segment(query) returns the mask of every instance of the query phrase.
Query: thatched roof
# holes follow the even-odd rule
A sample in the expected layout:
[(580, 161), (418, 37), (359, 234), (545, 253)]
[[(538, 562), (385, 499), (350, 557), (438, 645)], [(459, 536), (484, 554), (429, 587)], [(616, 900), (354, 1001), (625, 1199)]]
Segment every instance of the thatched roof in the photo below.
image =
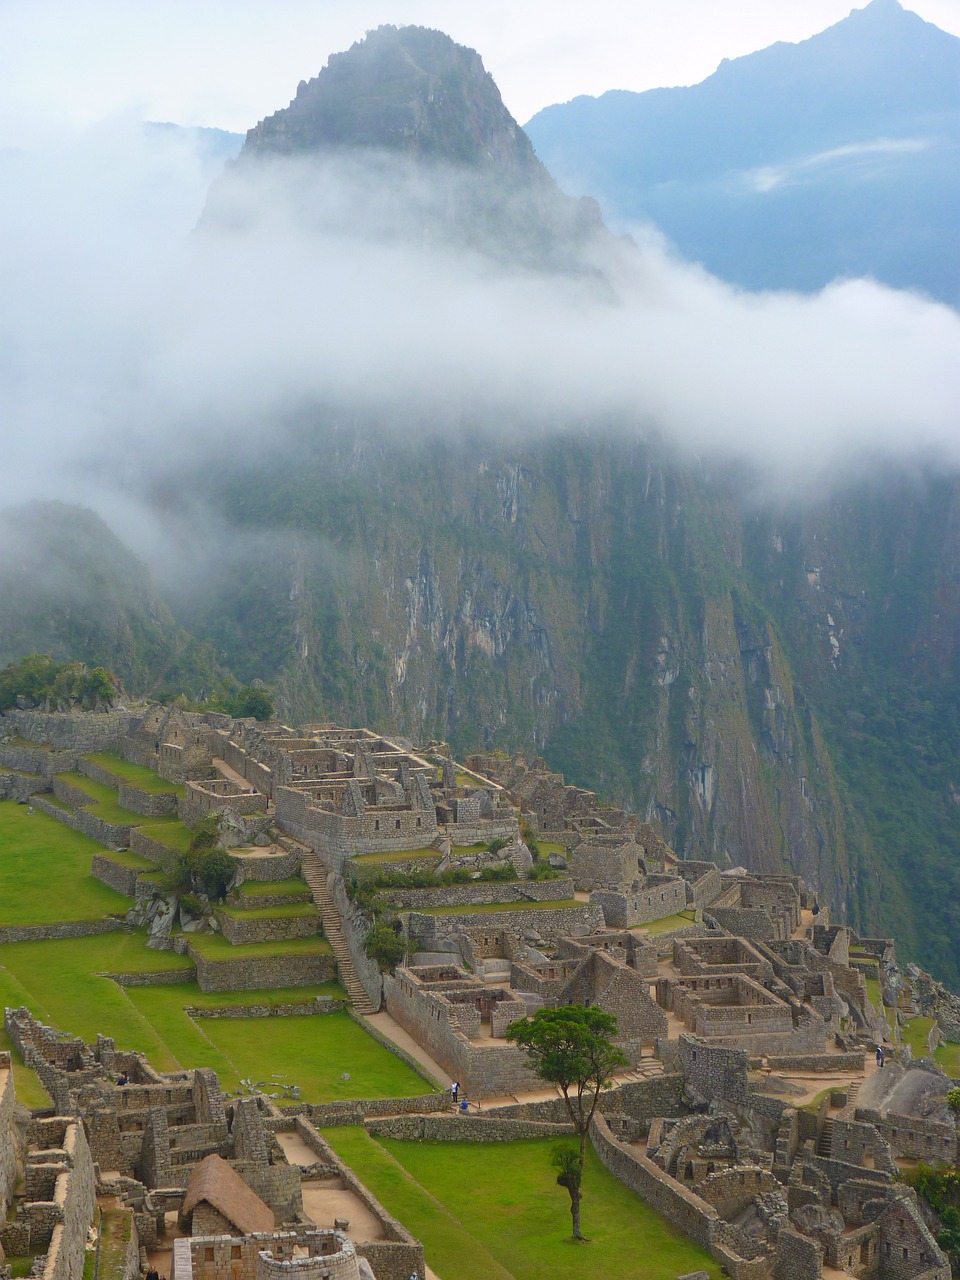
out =
[(191, 1215), (199, 1202), (206, 1201), (243, 1234), (274, 1231), (275, 1215), (226, 1161), (216, 1154), (208, 1155), (194, 1170), (187, 1185), (181, 1213), (185, 1218)]

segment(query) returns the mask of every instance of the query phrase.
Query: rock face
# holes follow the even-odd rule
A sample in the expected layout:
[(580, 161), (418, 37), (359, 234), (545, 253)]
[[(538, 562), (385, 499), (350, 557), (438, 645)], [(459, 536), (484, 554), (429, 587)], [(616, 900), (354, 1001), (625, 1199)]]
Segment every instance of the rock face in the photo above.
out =
[(333, 55), (323, 73), (308, 82), (302, 81), (290, 105), (265, 119), (248, 132), (243, 154), (299, 154), (330, 148), (366, 148), (397, 152), (415, 159), (484, 167), (510, 168), (538, 181), (546, 176), (529, 140), (504, 107), (497, 87), (477, 52), (457, 44), (441, 32), (420, 27), (382, 26), (344, 53)]
[(270, 193), (268, 204), (284, 203), (302, 227), (394, 241), (399, 238), (433, 246), (446, 241), (478, 250), (493, 259), (553, 270), (597, 273), (596, 256), (616, 253), (616, 241), (604, 228), (595, 201), (565, 196), (535, 155), (532, 144), (502, 102), (499, 91), (477, 52), (459, 45), (443, 33), (425, 28), (382, 26), (343, 53), (334, 55), (317, 78), (301, 83), (293, 102), (249, 130), (237, 164), (212, 189), (203, 225), (242, 227), (258, 216), (257, 194)]

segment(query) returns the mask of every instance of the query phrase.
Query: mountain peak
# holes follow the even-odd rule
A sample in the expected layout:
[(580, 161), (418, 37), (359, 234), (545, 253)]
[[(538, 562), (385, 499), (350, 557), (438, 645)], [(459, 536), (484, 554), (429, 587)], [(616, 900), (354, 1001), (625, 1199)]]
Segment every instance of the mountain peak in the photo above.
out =
[(371, 32), (345, 52), (332, 55), (318, 77), (301, 83), (291, 104), (260, 122), (247, 136), (244, 152), (292, 154), (343, 148), (376, 148), (420, 159), (440, 159), (474, 167), (500, 163), (530, 171), (538, 167), (531, 144), (504, 105), (496, 85), (477, 52), (455, 42), (443, 32), (422, 27), (384, 25)]

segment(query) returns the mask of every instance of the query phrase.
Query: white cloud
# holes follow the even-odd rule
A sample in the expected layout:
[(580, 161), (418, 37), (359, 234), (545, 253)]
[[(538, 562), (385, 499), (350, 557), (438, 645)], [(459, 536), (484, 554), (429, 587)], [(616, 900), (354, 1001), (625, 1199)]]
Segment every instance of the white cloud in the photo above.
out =
[[(960, 316), (949, 308), (863, 280), (837, 284), (814, 296), (742, 293), (669, 256), (653, 237), (622, 257), (616, 300), (584, 279), (506, 270), (474, 255), (383, 235), (383, 221), (395, 212), (398, 177), (388, 162), (371, 168), (340, 164), (240, 193), (246, 230), (191, 232), (202, 206), (207, 173), (192, 151), (173, 139), (145, 139), (131, 121), (121, 122), (5, 162), (22, 198), (0, 219), (0, 272), (8, 283), (0, 307), (0, 411), (5, 437), (0, 498), (75, 497), (109, 512), (133, 503), (148, 480), (233, 453), (283, 448), (284, 423), (308, 419), (322, 405), (349, 405), (417, 436), (476, 427), (518, 433), (585, 422), (618, 433), (657, 431), (686, 451), (753, 462), (776, 485), (804, 486), (880, 459), (960, 467)], [(435, 187), (412, 184), (421, 209), (450, 200), (459, 180), (449, 177)], [(309, 183), (312, 230), (296, 212), (304, 183)]]

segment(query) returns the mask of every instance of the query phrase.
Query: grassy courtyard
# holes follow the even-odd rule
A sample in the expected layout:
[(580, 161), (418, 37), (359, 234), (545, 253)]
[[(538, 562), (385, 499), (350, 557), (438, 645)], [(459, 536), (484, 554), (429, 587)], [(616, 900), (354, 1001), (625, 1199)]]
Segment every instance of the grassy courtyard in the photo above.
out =
[(28, 807), (11, 801), (0, 801), (0, 925), (23, 925), (102, 918), (109, 914), (124, 914), (130, 905), (129, 899), (95, 879), (90, 873), (91, 859), (102, 848), (97, 842), (75, 831), (40, 811), (28, 812)]
[(182, 784), (174, 784), (163, 779), (151, 769), (126, 761), (118, 754), (109, 752), (89, 754), (84, 758), (97, 765), (117, 779), (117, 783), (127, 783), (148, 794), (183, 794), (185, 789)]
[(439, 1275), (464, 1280), (581, 1280), (584, 1275), (615, 1275), (624, 1280), (674, 1280), (677, 1275), (702, 1269), (719, 1278), (719, 1266), (605, 1170), (590, 1148), (584, 1184), (583, 1225), (591, 1244), (577, 1246), (570, 1241), (569, 1198), (556, 1184), (550, 1162), (551, 1140), (488, 1144), (376, 1141), (359, 1127), (325, 1130), (326, 1139), (393, 1213), (425, 1244), (427, 1262)]

